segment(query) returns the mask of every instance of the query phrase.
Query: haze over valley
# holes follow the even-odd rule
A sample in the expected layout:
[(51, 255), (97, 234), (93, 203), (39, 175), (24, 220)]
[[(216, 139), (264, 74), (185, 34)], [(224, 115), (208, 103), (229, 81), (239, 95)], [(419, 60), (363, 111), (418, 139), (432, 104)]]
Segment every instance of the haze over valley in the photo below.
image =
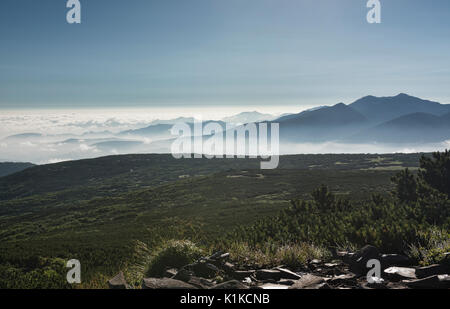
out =
[(237, 114), (235, 109), (221, 115), (207, 109), (191, 111), (187, 110), (182, 114), (172, 110), (143, 111), (135, 111), (116, 113), (96, 111), (53, 111), (53, 113), (15, 113), (10, 111), (1, 116), (0, 161), (29, 162), (41, 164), (119, 154), (138, 153), (170, 153), (170, 145), (176, 136), (171, 134), (170, 130), (175, 123), (187, 123), (191, 125), (196, 121), (202, 120), (204, 125), (212, 121), (217, 122), (225, 130), (227, 124), (232, 127), (242, 126), (248, 123), (269, 122), (280, 123), (280, 154), (323, 153), (397, 153), (428, 152), (450, 148), (450, 105), (421, 99), (403, 93), (392, 97), (365, 96), (349, 104), (340, 103), (330, 106), (318, 106), (298, 112), (291, 106), (291, 112), (275, 113), (245, 111)]

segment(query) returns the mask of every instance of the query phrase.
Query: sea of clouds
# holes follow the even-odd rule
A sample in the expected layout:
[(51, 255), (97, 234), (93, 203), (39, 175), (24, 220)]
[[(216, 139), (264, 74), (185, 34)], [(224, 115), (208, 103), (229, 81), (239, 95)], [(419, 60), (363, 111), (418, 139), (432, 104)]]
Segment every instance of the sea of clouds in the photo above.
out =
[[(134, 153), (167, 153), (171, 151), (166, 142), (162, 147), (157, 140), (145, 137), (124, 137), (117, 134), (126, 130), (144, 128), (157, 119), (173, 119), (181, 116), (185, 117), (200, 116), (204, 119), (216, 119), (234, 114), (237, 110), (230, 110), (226, 112), (211, 111), (202, 113), (197, 110), (182, 114), (176, 109), (165, 110), (161, 110), (111, 111), (88, 110), (78, 111), (11, 111), (3, 112), (0, 116), (0, 162), (29, 162), (41, 164), (119, 154)], [(284, 144), (280, 145), (280, 154), (317, 153), (393, 153), (398, 152), (407, 153), (436, 151), (450, 148), (450, 142), (410, 145), (384, 144), (344, 144), (330, 141), (325, 143), (312, 143)], [(125, 145), (115, 143), (126, 140)]]

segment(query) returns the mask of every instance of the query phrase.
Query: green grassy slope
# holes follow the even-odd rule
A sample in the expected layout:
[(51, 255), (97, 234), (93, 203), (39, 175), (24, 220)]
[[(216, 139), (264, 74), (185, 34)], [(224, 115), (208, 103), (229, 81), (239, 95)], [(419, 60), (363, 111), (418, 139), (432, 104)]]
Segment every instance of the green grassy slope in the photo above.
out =
[(22, 270), (36, 264), (35, 259), (41, 257), (79, 258), (85, 265), (87, 279), (99, 273), (113, 274), (130, 256), (134, 239), (155, 245), (164, 239), (190, 237), (206, 243), (239, 225), (249, 225), (261, 218), (274, 215), (289, 205), (289, 200), (293, 198), (310, 199), (309, 193), (321, 183), (327, 184), (334, 193), (354, 199), (366, 199), (374, 192), (385, 193), (391, 190), (390, 177), (401, 167), (417, 168), (418, 154), (408, 155), (305, 155), (281, 157), (279, 169), (262, 171), (258, 169), (259, 161), (246, 159), (234, 160), (227, 159), (219, 160), (196, 159), (176, 160), (169, 155), (138, 155), (116, 156), (39, 166), (0, 179), (0, 265), (12, 265)]

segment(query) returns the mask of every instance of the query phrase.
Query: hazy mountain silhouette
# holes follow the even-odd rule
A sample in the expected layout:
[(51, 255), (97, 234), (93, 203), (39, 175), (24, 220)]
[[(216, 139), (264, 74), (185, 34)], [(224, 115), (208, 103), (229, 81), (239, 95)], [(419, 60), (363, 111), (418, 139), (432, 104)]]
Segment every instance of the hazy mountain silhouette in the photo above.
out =
[(171, 136), (170, 129), (171, 129), (173, 125), (171, 124), (158, 124), (154, 125), (151, 125), (143, 128), (131, 130), (128, 130), (120, 132), (119, 135), (124, 136), (130, 135), (133, 136), (138, 136), (152, 138), (170, 138)]
[(438, 116), (450, 112), (450, 106), (427, 100), (425, 100), (402, 93), (392, 97), (383, 97), (367, 96), (360, 99), (349, 105), (351, 107), (365, 116), (373, 123), (382, 123), (399, 117), (405, 115), (413, 113), (427, 113)]
[(30, 163), (25, 163), (7, 162), (0, 162), (0, 177), (2, 177), (15, 173), (19, 172), (30, 167), (34, 166), (34, 164)]
[(405, 94), (401, 94), (391, 97), (382, 97), (366, 96), (349, 105), (341, 103), (330, 107), (325, 107), (304, 111), (298, 114), (283, 116), (274, 121), (280, 124), (281, 140), (292, 142), (301, 142), (308, 141), (312, 142), (333, 141), (358, 142), (358, 143), (373, 142), (387, 143), (398, 142), (402, 143), (433, 142), (450, 139), (450, 106), (436, 102), (425, 100)]
[(255, 111), (251, 112), (244, 112), (228, 117), (223, 118), (222, 121), (226, 122), (227, 123), (242, 124), (254, 122), (268, 121), (272, 120), (277, 117), (270, 114), (265, 114)]
[(357, 130), (364, 127), (368, 120), (365, 116), (352, 108), (342, 103), (329, 107), (324, 107), (319, 109), (302, 112), (298, 114), (282, 117), (276, 120), (280, 125), (280, 139), (294, 142), (303, 141), (319, 141), (340, 138)]
[(406, 143), (436, 142), (445, 140), (450, 138), (450, 113), (442, 116), (438, 116), (431, 114), (418, 112), (399, 117), (376, 126), (362, 131), (351, 137), (351, 140), (360, 142), (367, 141), (373, 142)]

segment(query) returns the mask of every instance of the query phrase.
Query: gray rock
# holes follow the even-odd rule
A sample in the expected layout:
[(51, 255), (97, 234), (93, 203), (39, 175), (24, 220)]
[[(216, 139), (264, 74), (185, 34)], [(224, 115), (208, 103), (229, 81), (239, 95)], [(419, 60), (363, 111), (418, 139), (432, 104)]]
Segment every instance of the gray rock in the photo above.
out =
[(318, 289), (322, 290), (323, 289), (331, 289), (331, 287), (327, 284), (329, 283), (324, 282), (312, 287), (308, 287), (305, 289)]
[(289, 279), (282, 279), (280, 280), (276, 283), (280, 285), (291, 286), (296, 283), (297, 280)]
[(289, 287), (290, 286), (279, 284), (270, 283), (266, 283), (260, 286), (259, 287), (263, 289), (267, 289), (271, 290), (278, 289), (288, 289)]
[(108, 281), (109, 288), (112, 289), (126, 289), (130, 288), (125, 279), (124, 276), (123, 272), (121, 271), (114, 277)]
[(234, 271), (232, 275), (232, 277), (238, 280), (244, 280), (245, 278), (253, 276), (255, 274), (255, 270), (250, 270), (246, 271)]
[(142, 289), (196, 289), (196, 287), (188, 283), (170, 278), (144, 278), (143, 280)]
[(384, 273), (389, 280), (398, 281), (408, 279), (416, 279), (416, 275), (415, 271), (417, 271), (413, 268), (399, 267), (391, 267), (384, 270)]
[(384, 279), (376, 277), (372, 277), (372, 282), (367, 282), (366, 285), (368, 288), (375, 289), (387, 289), (386, 281)]
[(352, 286), (356, 286), (357, 282), (356, 277), (354, 274), (344, 274), (336, 276), (335, 276), (327, 282), (331, 285), (336, 286), (348, 285)]
[(272, 270), (266, 269), (260, 269), (262, 270), (257, 270), (255, 275), (258, 280), (273, 280), (277, 281), (281, 279), (281, 271), (276, 269), (270, 269)]
[(309, 274), (302, 276), (301, 279), (297, 280), (289, 289), (316, 289), (323, 288), (323, 283), (326, 283), (325, 282), (324, 278), (316, 276)]
[(173, 268), (169, 269), (167, 269), (164, 273), (164, 277), (172, 278), (177, 275), (178, 271), (177, 269)]
[(324, 266), (326, 268), (334, 268), (340, 265), (338, 264), (340, 263), (324, 263), (323, 267)]
[(181, 270), (177, 272), (175, 276), (172, 277), (172, 279), (178, 280), (186, 282), (190, 282), (189, 281), (194, 275), (195, 274), (191, 271), (185, 269), (181, 269)]
[(436, 275), (421, 279), (403, 280), (402, 282), (411, 288), (424, 289), (446, 289), (450, 288), (450, 276), (448, 275)]
[(224, 253), (223, 251), (219, 251), (214, 253), (208, 258), (214, 260), (224, 254)]
[(416, 269), (416, 274), (417, 278), (424, 278), (436, 275), (446, 274), (450, 274), (450, 270), (449, 267), (445, 265), (436, 264), (431, 266), (421, 267)]
[(187, 283), (192, 285), (200, 289), (207, 289), (212, 287), (216, 284), (212, 281), (204, 278), (196, 277), (191, 277)]
[(229, 273), (229, 272), (233, 272), (235, 267), (234, 265), (228, 262), (225, 262), (222, 266), (222, 267), (225, 271)]
[(246, 285), (236, 280), (233, 280), (218, 284), (210, 288), (211, 289), (248, 289), (250, 288)]
[(297, 280), (301, 278), (301, 276), (287, 269), (279, 267), (277, 267), (276, 270), (280, 271), (281, 277), (281, 278), (288, 279), (292, 279)]
[(203, 261), (199, 261), (201, 262), (194, 263), (183, 267), (183, 269), (185, 269), (193, 272), (196, 276), (200, 277), (209, 278), (213, 278), (217, 276), (220, 272), (220, 269), (216, 266), (210, 263), (205, 262)]
[(383, 267), (384, 268), (388, 268), (392, 266), (410, 266), (412, 265), (412, 261), (406, 256), (398, 254), (383, 254), (381, 257), (381, 263)]
[(230, 257), (230, 253), (224, 253), (222, 254), (214, 259), (219, 260), (221, 261), (226, 260)]

